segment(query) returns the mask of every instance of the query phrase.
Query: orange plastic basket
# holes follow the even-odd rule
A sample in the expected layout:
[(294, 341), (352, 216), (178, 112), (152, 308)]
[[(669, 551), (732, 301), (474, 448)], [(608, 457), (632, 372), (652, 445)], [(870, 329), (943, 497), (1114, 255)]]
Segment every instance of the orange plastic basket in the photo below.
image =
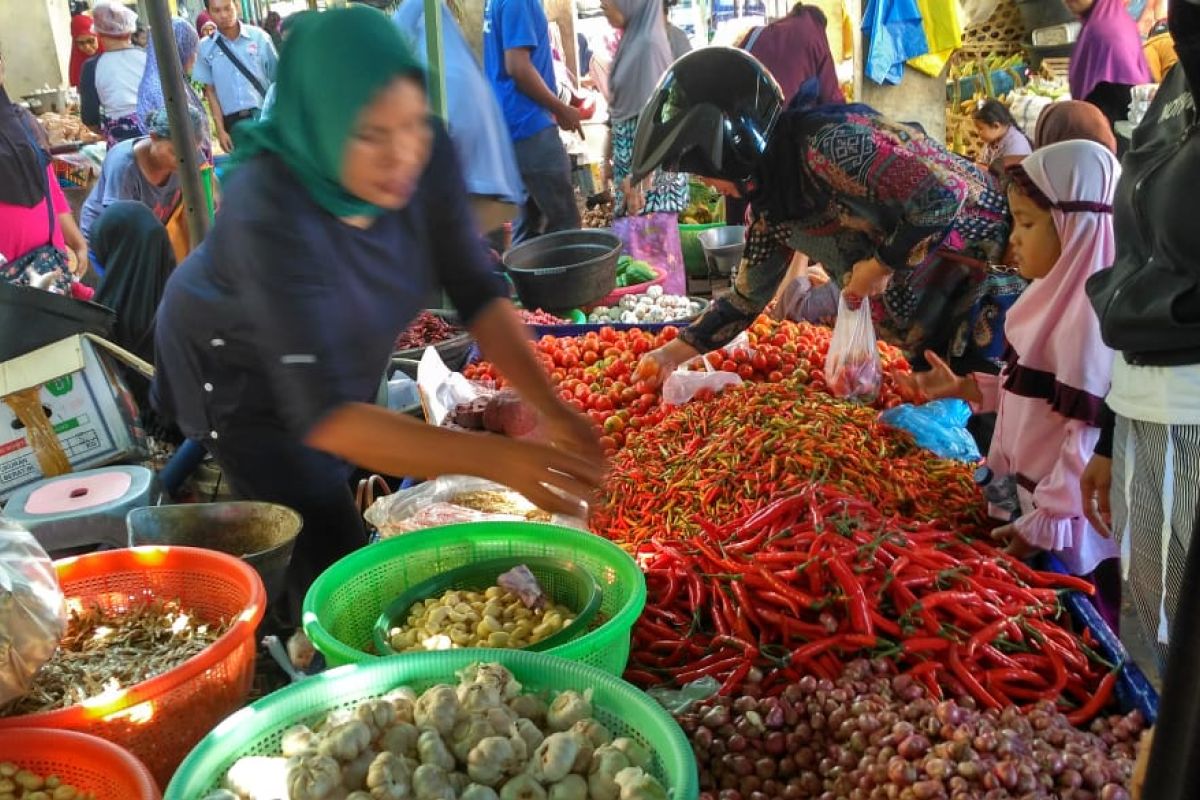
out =
[(90, 735), (69, 731), (28, 728), (10, 728), (0, 731), (0, 762), (11, 762), (42, 777), (57, 776), (63, 784), (68, 784), (81, 791), (91, 793), (99, 800), (159, 800), (161, 794), (145, 765), (121, 747)]
[(182, 758), (219, 722), (244, 704), (252, 687), (256, 649), (255, 631), (265, 612), (266, 598), (263, 584), (254, 569), (236, 557), (210, 550), (184, 547), (143, 547), (100, 552), (56, 561), (57, 575), (69, 604), (121, 612), (138, 598), (176, 600), (203, 620), (233, 619), (233, 626), (211, 646), (174, 669), (112, 695), (61, 710), (0, 719), (0, 730), (21, 727), (65, 729), (91, 734), (126, 748), (146, 765), (160, 786), (166, 786)]

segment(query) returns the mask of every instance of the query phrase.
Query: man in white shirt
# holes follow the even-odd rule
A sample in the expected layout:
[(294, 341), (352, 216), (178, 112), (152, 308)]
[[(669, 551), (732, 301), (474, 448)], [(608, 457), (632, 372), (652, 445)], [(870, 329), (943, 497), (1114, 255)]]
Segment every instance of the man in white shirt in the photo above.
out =
[(220, 144), (226, 152), (232, 152), (233, 146), (231, 135), (234, 127), (244, 121), (255, 119), (260, 113), (269, 87), (274, 80), (278, 57), (271, 37), (260, 28), (240, 22), (237, 0), (206, 0), (206, 9), (217, 26), (217, 31), (201, 42), (193, 77), (205, 85), (205, 93), (215, 120)]

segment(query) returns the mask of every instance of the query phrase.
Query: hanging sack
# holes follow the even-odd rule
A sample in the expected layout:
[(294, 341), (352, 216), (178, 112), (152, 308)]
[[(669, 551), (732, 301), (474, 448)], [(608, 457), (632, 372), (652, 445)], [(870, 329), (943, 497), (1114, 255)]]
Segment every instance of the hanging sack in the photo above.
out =
[(838, 316), (825, 365), (825, 375), (831, 393), (838, 398), (870, 403), (877, 397), (882, 383), (882, 369), (877, 346), (875, 329), (870, 310), (870, 301), (864, 298), (858, 308), (851, 308), (844, 294), (840, 297)]

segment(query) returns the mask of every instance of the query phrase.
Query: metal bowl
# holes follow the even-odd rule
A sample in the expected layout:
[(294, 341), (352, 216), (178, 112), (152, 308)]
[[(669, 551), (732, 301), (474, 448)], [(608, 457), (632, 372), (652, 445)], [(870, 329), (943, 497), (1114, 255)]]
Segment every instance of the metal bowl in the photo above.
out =
[(285, 506), (262, 502), (217, 502), (145, 507), (131, 510), (126, 518), (129, 546), (150, 545), (173, 545), (199, 547), (216, 550), (240, 557), (256, 570), (263, 580), (269, 602), (279, 596), (285, 587), (287, 570), (292, 554), (294, 543), (303, 525), (300, 514)]
[(701, 232), (698, 237), (711, 273), (722, 275), (730, 275), (742, 258), (745, 249), (746, 233), (746, 226), (724, 226)]
[(616, 286), (617, 262), (623, 247), (620, 239), (611, 233), (596, 229), (559, 232), (542, 236), (514, 247), (504, 255), (503, 260), (523, 305), (528, 308), (542, 308), (550, 311), (571, 309), (594, 303), (607, 296)]

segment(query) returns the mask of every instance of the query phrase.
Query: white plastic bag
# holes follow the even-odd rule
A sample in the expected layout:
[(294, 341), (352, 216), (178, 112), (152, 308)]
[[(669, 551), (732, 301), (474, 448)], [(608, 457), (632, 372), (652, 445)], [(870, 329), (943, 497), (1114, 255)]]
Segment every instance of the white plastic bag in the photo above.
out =
[(0, 706), (27, 694), (39, 669), (52, 657), (67, 626), (63, 597), (51, 559), (32, 535), (16, 524), (0, 518)]
[[(460, 523), (490, 521), (528, 521), (537, 508), (508, 487), (479, 478), (467, 476), (444, 476), (380, 498), (365, 512), (364, 517), (385, 538), (431, 527)], [(454, 498), (473, 492), (503, 492), (513, 502), (513, 513), (495, 513), (482, 511), (455, 504)], [(555, 515), (550, 518), (550, 523), (586, 530), (586, 522), (577, 518)]]
[[(704, 371), (696, 371), (689, 369), (695, 359), (688, 361), (668, 376), (664, 382), (662, 391), (664, 404), (669, 405), (682, 405), (688, 402), (703, 390), (709, 390), (715, 395), (730, 387), (740, 385), (743, 381), (736, 373), (714, 370), (706, 357), (697, 356), (704, 367)], [(733, 353), (743, 350), (751, 350), (748, 338), (744, 332), (724, 347), (726, 351)]]
[(869, 300), (864, 298), (857, 309), (851, 309), (844, 294), (840, 300), (837, 320), (825, 364), (826, 381), (833, 396), (856, 401), (871, 402), (877, 397), (882, 383), (882, 372), (873, 320), (871, 316)]

